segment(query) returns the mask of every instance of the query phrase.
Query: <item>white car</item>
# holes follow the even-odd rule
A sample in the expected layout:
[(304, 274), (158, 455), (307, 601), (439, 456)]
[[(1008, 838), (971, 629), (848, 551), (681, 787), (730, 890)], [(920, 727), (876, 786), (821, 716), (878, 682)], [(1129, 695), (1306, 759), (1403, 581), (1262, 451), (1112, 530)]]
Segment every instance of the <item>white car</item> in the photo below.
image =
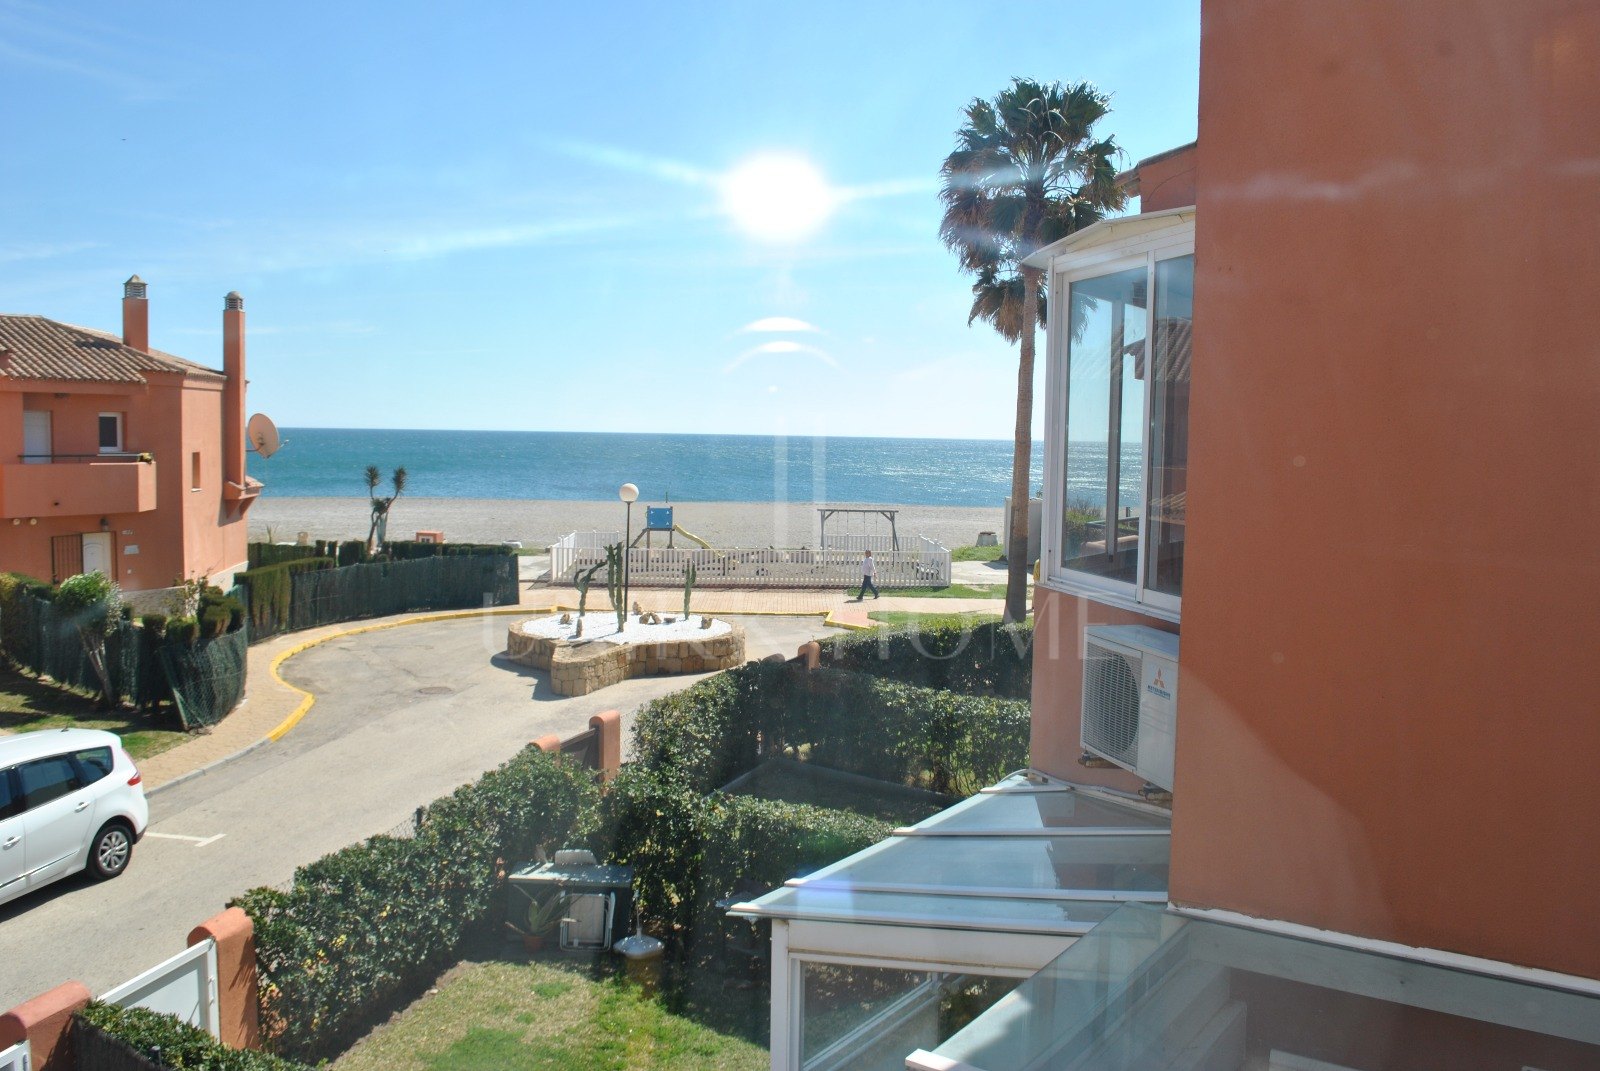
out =
[(127, 868), (135, 845), (148, 825), (148, 808), (138, 771), (115, 734), (98, 730), (60, 729), (0, 737), (0, 904), (62, 877), (86, 870), (100, 881), (118, 876)]

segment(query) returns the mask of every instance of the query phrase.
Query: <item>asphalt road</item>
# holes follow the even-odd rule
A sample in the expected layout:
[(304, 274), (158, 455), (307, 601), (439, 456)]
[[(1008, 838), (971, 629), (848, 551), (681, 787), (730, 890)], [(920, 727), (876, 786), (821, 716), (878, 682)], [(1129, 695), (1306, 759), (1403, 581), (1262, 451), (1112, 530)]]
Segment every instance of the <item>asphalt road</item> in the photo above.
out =
[[(0, 1011), (64, 981), (77, 978), (98, 994), (183, 950), (189, 930), (222, 909), (230, 897), (253, 886), (284, 884), (297, 866), (406, 821), (418, 806), (438, 798), (508, 758), (528, 742), (548, 732), (566, 736), (585, 729), (592, 713), (613, 708), (623, 711), (625, 742), (634, 709), (651, 699), (684, 687), (698, 676), (631, 680), (584, 698), (551, 695), (546, 674), (502, 660), (506, 617), (416, 625), (333, 640), (285, 663), (284, 677), (318, 696), (312, 712), (288, 735), (207, 773), (151, 795), (150, 828), (125, 875), (103, 885), (72, 877), (0, 907)], [(747, 655), (753, 659), (775, 651), (791, 657), (799, 644), (827, 632), (818, 618), (734, 618), (747, 629)]]

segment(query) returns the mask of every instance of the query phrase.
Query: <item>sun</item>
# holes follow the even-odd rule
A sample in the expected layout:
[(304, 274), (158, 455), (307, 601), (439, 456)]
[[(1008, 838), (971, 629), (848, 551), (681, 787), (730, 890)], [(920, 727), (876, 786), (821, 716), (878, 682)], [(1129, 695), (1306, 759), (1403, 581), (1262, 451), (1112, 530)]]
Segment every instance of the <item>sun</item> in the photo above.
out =
[(723, 208), (742, 230), (760, 240), (774, 242), (795, 242), (815, 232), (833, 212), (838, 197), (816, 168), (802, 158), (784, 155), (766, 155), (746, 161), (727, 174), (720, 183)]

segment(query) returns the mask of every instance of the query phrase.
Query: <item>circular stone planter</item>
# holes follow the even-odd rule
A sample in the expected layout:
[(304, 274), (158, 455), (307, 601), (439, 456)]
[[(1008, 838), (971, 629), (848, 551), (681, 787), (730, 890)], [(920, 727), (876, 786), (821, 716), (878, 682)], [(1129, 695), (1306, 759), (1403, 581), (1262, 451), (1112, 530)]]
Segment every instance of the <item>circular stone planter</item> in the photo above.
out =
[(598, 612), (585, 615), (583, 637), (575, 638), (576, 616), (571, 624), (561, 624), (561, 615), (530, 619), (508, 628), (506, 654), (512, 661), (549, 671), (552, 689), (557, 695), (584, 695), (632, 677), (669, 674), (710, 672), (730, 668), (744, 662), (745, 640), (742, 627), (714, 618), (709, 628), (701, 628), (702, 616), (696, 614), (670, 625), (642, 625), (636, 615), (629, 615), (627, 629), (618, 634), (613, 612)]

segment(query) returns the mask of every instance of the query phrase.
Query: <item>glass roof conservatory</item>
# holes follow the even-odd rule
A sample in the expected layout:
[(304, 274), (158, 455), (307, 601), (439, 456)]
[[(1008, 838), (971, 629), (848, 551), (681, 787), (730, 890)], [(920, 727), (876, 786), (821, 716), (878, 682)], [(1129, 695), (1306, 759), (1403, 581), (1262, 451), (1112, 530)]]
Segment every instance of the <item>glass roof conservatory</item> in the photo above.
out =
[(772, 920), (772, 1067), (776, 1069), (902, 1069), (908, 1052), (935, 1047), (1127, 903), (1166, 904), (1171, 819), (1164, 809), (1108, 792), (1018, 774), (859, 853), (730, 910), (732, 914)]
[(1588, 992), (1406, 958), (1368, 947), (1333, 943), (1134, 904), (1125, 907), (934, 1050), (917, 1049), (903, 1064), (914, 1071), (1026, 1071), (1032, 1069), (1279, 1071), (1373, 1071), (1380, 1068), (1520, 1068), (1531, 1071), (1600, 1066), (1600, 993), (1591, 982)]

